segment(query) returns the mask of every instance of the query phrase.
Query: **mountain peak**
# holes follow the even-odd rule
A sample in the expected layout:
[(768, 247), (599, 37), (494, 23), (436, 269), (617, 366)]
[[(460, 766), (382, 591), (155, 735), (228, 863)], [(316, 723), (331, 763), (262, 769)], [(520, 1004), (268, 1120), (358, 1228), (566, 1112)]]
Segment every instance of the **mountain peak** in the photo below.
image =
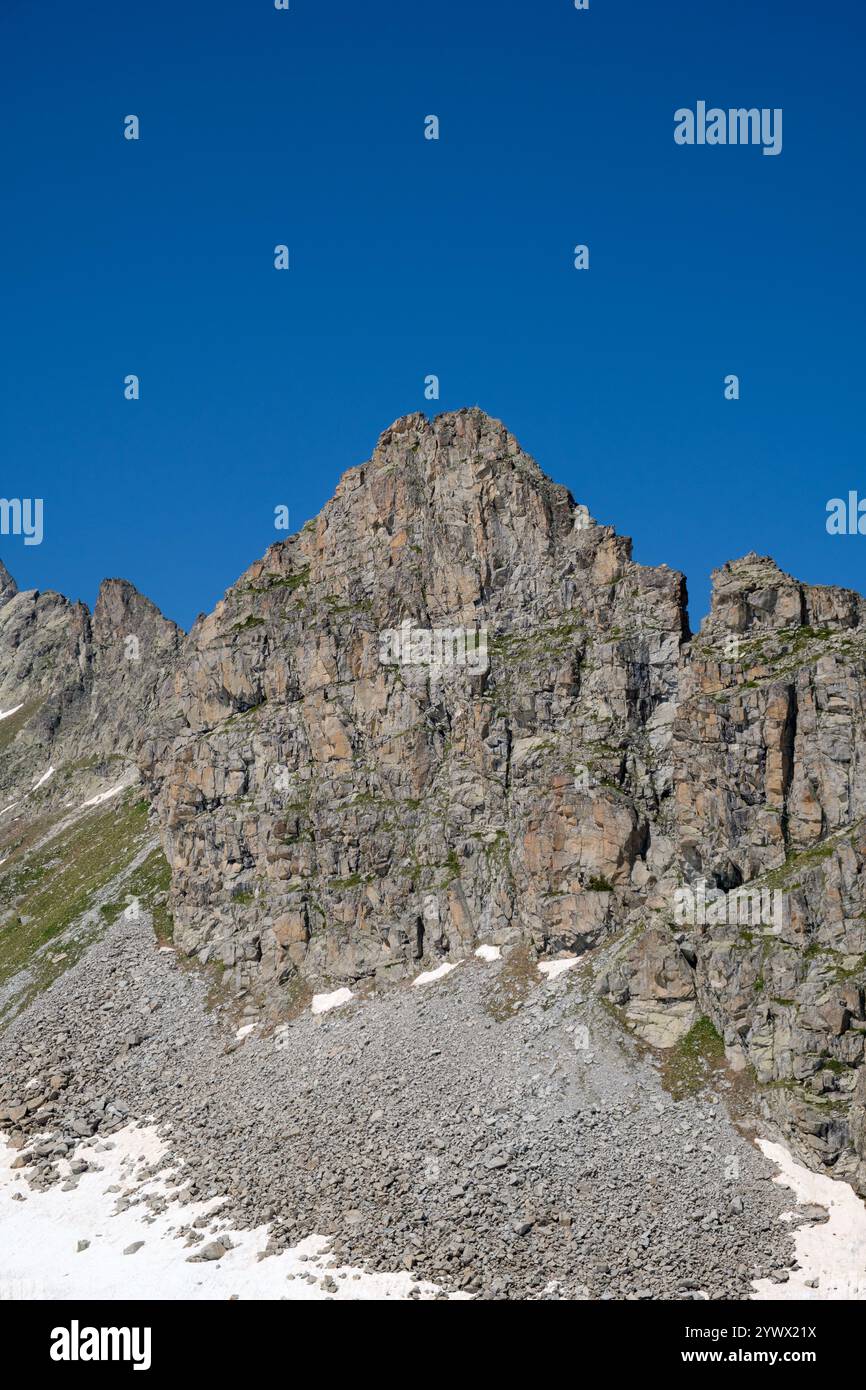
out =
[(429, 417), (422, 412), (413, 412), (394, 421), (381, 435), (377, 443), (371, 462), (393, 463), (395, 452), (427, 450), (441, 468), (455, 463), (468, 465), (477, 457), (492, 460), (520, 460), (548, 485), (554, 486), (531, 456), (525, 453), (517, 439), (502, 422), (475, 405)]
[(151, 624), (168, 633), (176, 633), (180, 631), (173, 622), (164, 616), (157, 605), (139, 591), (131, 581), (121, 578), (106, 578), (101, 582), (93, 612), (93, 621), (96, 629), (111, 632), (122, 628), (132, 622)]
[(783, 571), (772, 558), (751, 552), (716, 569), (712, 575), (711, 611), (701, 628), (702, 636), (712, 636), (715, 630), (741, 634), (755, 630), (777, 630), (806, 626), (838, 628), (858, 627), (866, 618), (866, 602), (857, 592), (836, 586), (810, 585), (800, 581)]

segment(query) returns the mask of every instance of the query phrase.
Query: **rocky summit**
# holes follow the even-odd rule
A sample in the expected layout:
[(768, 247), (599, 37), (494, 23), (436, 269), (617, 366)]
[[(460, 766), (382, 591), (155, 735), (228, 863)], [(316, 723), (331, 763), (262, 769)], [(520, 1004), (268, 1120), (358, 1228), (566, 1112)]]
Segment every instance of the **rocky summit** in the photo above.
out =
[[(473, 962), (482, 944), (503, 959), (494, 972), (579, 956), (579, 979), (606, 1022), (661, 1067), (704, 1048), (748, 1101), (754, 1123), (784, 1135), (801, 1160), (866, 1190), (866, 601), (853, 591), (801, 583), (758, 554), (731, 561), (714, 573), (711, 611), (696, 634), (690, 630), (684, 576), (633, 562), (631, 544), (547, 478), (503, 425), (474, 408), (429, 419), (413, 413), (384, 431), (369, 461), (347, 470), (320, 516), (266, 551), (186, 637), (126, 582), (106, 581), (93, 613), (54, 594), (21, 592), (0, 564), (0, 1018), (33, 1008), (34, 981), (49, 984), (133, 901), (160, 924), (161, 938), (218, 984), (221, 1008), (263, 1028), (296, 1025), (312, 996), (343, 991), (373, 1002), (444, 966)], [(64, 879), (70, 859), (97, 855), (95, 876)]]

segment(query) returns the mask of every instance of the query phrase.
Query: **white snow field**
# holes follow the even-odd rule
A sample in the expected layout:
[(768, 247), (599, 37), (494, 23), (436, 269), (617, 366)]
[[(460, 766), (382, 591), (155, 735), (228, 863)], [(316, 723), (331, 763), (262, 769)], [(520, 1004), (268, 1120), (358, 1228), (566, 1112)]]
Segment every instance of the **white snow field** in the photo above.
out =
[[(204, 1230), (202, 1245), (189, 1247), (175, 1232), (220, 1205), (220, 1199), (182, 1206), (172, 1202), (164, 1213), (155, 1216), (143, 1202), (114, 1215), (118, 1194), (106, 1190), (118, 1184), (125, 1195), (160, 1194), (166, 1190), (161, 1180), (137, 1181), (134, 1173), (143, 1164), (152, 1165), (166, 1150), (154, 1127), (125, 1126), (107, 1142), (85, 1143), (75, 1153), (100, 1169), (82, 1174), (77, 1189), (63, 1192), (59, 1184), (44, 1192), (31, 1192), (22, 1172), (11, 1167), (18, 1154), (0, 1138), (0, 1299), (136, 1299), (152, 1300), (259, 1299), (313, 1300), (406, 1299), (414, 1288), (420, 1298), (429, 1299), (437, 1292), (436, 1285), (415, 1281), (408, 1272), (368, 1273), (352, 1267), (332, 1268), (327, 1238), (312, 1234), (286, 1253), (259, 1259), (268, 1241), (268, 1227), (239, 1232), (226, 1230), (217, 1213)], [(220, 1259), (190, 1264), (188, 1257), (217, 1238), (227, 1238), (232, 1248)], [(140, 1240), (144, 1243), (131, 1255), (123, 1252)], [(337, 1288), (322, 1288), (329, 1275)], [(90, 1242), (86, 1250), (77, 1250), (82, 1241)]]
[[(800, 1224), (795, 1233), (795, 1251), (801, 1268), (792, 1271), (787, 1283), (777, 1284), (770, 1279), (754, 1281), (755, 1301), (866, 1299), (866, 1206), (848, 1183), (815, 1173), (798, 1163), (782, 1144), (758, 1139), (759, 1148), (780, 1170), (774, 1180), (777, 1184), (791, 1188), (798, 1204), (817, 1204), (828, 1209), (829, 1222)], [(790, 1219), (797, 1213), (795, 1208), (781, 1219)], [(817, 1287), (809, 1287), (809, 1282), (817, 1280)]]

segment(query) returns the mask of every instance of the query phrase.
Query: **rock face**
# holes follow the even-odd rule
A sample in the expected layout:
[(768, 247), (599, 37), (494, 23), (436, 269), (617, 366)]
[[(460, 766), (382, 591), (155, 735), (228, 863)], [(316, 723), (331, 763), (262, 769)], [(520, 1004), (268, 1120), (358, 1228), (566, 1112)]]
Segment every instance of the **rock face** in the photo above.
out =
[(851, 591), (798, 584), (765, 558), (749, 556), (715, 573), (712, 609), (698, 637), (682, 651), (676, 716), (672, 728), (673, 787), (679, 871), (687, 881), (703, 877), (720, 889), (759, 889), (773, 901), (759, 923), (740, 911), (690, 932), (696, 956), (695, 989), (702, 1009), (714, 1018), (734, 1059), (751, 1064), (778, 1118), (790, 1120), (803, 1153), (852, 1176), (866, 1192), (866, 1155), (862, 1122), (850, 1102), (862, 1094), (866, 949), (866, 603)]
[(0, 560), (0, 606), (9, 601), (17, 592), (17, 586), (13, 578)]
[(750, 555), (715, 572), (711, 612), (697, 637), (683, 644), (678, 659), (674, 708), (665, 714), (665, 736), (658, 742), (660, 819), (676, 849), (671, 871), (647, 885), (644, 909), (627, 918), (635, 924), (602, 984), (645, 1039), (669, 1044), (703, 1013), (716, 1023), (735, 1067), (752, 1067), (769, 1109), (808, 1161), (826, 1164), (866, 1191), (866, 1127), (863, 1120), (866, 956), (866, 604), (851, 591), (802, 585), (781, 573), (771, 560)]
[[(598, 988), (650, 1044), (669, 1047), (703, 1015), (715, 1022), (734, 1066), (752, 1069), (768, 1107), (807, 1160), (850, 1177), (866, 1192), (866, 1011), (866, 602), (850, 590), (802, 585), (754, 554), (715, 573), (711, 611), (697, 636), (689, 632), (683, 576), (633, 563), (630, 544), (546, 478), (503, 426), (475, 409), (437, 417), (406, 416), (383, 434), (370, 461), (348, 471), (319, 517), (252, 566), (186, 639), (120, 580), (104, 585), (93, 616), (53, 594), (20, 594), (0, 569), (0, 711), (26, 700), (27, 721), (7, 744), (0, 779), (23, 780), (59, 746), (138, 754), (171, 865), (176, 944), (279, 1012), (298, 991), (400, 979), (470, 955), (479, 943), (594, 954)], [(128, 637), (138, 637), (138, 662), (128, 659)]]
[[(239, 984), (284, 989), (299, 972), (316, 985), (397, 976), (469, 954), (481, 939), (503, 945), (528, 937), (540, 951), (590, 947), (643, 902), (647, 884), (670, 870), (674, 848), (668, 835), (655, 833), (660, 810), (653, 742), (675, 695), (678, 653), (687, 634), (683, 577), (634, 564), (628, 541), (592, 521), (563, 488), (549, 482), (504, 427), (476, 410), (428, 420), (419, 414), (399, 421), (383, 435), (370, 462), (348, 472), (317, 522), (268, 552), (194, 630), (174, 677), (172, 716), (152, 738), (145, 761), (174, 871), (175, 938), (188, 950), (223, 962)], [(382, 636), (406, 623), (416, 632), (465, 631), (487, 640), (486, 660), (405, 663)]]
[[(177, 654), (181, 632), (126, 581), (113, 579), (102, 583), (94, 612), (53, 592), (19, 591), (7, 570), (0, 564), (0, 711), (6, 716), (0, 720), (0, 806), (14, 806), (18, 819), (29, 814), (28, 800), (36, 782), (53, 766), (52, 776), (39, 799), (39, 814), (51, 800), (69, 793), (73, 782), (87, 790), (86, 770), (113, 764), (133, 770), (141, 731), (151, 716), (155, 694)], [(9, 825), (0, 820), (0, 834)]]
[[(546, 478), (503, 426), (475, 410), (437, 417), (409, 416), (386, 430), (369, 462), (347, 472), (321, 516), (252, 567), (190, 635), (142, 757), (173, 868), (173, 908), (179, 945), (203, 960), (218, 960), (234, 982), (283, 1005), (300, 980), (315, 988), (400, 977), (466, 956), (482, 941), (505, 946), (527, 938), (540, 953), (620, 942), (603, 987), (648, 1042), (670, 1045), (703, 1013), (715, 1020), (735, 1065), (751, 1065), (778, 1119), (792, 1124), (802, 1152), (866, 1183), (862, 1091), (854, 1093), (864, 1048), (864, 792), (864, 601), (846, 590), (804, 586), (753, 554), (715, 574), (712, 610), (698, 637), (689, 632), (683, 576), (634, 564), (629, 545)], [(440, 629), (486, 633), (486, 651), (462, 662), (428, 660)], [(759, 889), (756, 910), (735, 898), (743, 884)], [(713, 907), (682, 912), (681, 889)]]

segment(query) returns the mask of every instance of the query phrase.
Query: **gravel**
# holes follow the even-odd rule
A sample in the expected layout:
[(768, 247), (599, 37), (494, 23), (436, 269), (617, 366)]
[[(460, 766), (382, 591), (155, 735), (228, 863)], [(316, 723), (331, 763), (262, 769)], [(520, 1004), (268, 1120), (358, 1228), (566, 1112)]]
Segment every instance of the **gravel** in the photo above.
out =
[[(655, 1067), (586, 987), (577, 968), (548, 984), (530, 966), (520, 978), (509, 961), (467, 961), (445, 978), (419, 988), (400, 987), (319, 1016), (304, 1014), (273, 1031), (260, 1026), (239, 1044), (232, 1024), (206, 1008), (206, 980), (184, 961), (156, 948), (145, 913), (135, 922), (121, 916), (104, 937), (0, 1036), (0, 1130), (33, 1161), (26, 1171), (36, 1189), (60, 1181), (56, 1163), (91, 1135), (96, 1146), (130, 1121), (157, 1122), (171, 1144), (163, 1164), (183, 1199), (226, 1198), (222, 1214), (236, 1227), (270, 1226), (269, 1252), (285, 1249), (313, 1232), (330, 1237), (335, 1264), (396, 1270), (483, 1298), (746, 1299), (753, 1278), (784, 1278), (794, 1262), (791, 1232), (778, 1218), (791, 1199), (771, 1181), (774, 1168), (730, 1122), (719, 1089), (675, 1102), (662, 1088)], [(196, 1259), (218, 1257), (205, 1245)]]

